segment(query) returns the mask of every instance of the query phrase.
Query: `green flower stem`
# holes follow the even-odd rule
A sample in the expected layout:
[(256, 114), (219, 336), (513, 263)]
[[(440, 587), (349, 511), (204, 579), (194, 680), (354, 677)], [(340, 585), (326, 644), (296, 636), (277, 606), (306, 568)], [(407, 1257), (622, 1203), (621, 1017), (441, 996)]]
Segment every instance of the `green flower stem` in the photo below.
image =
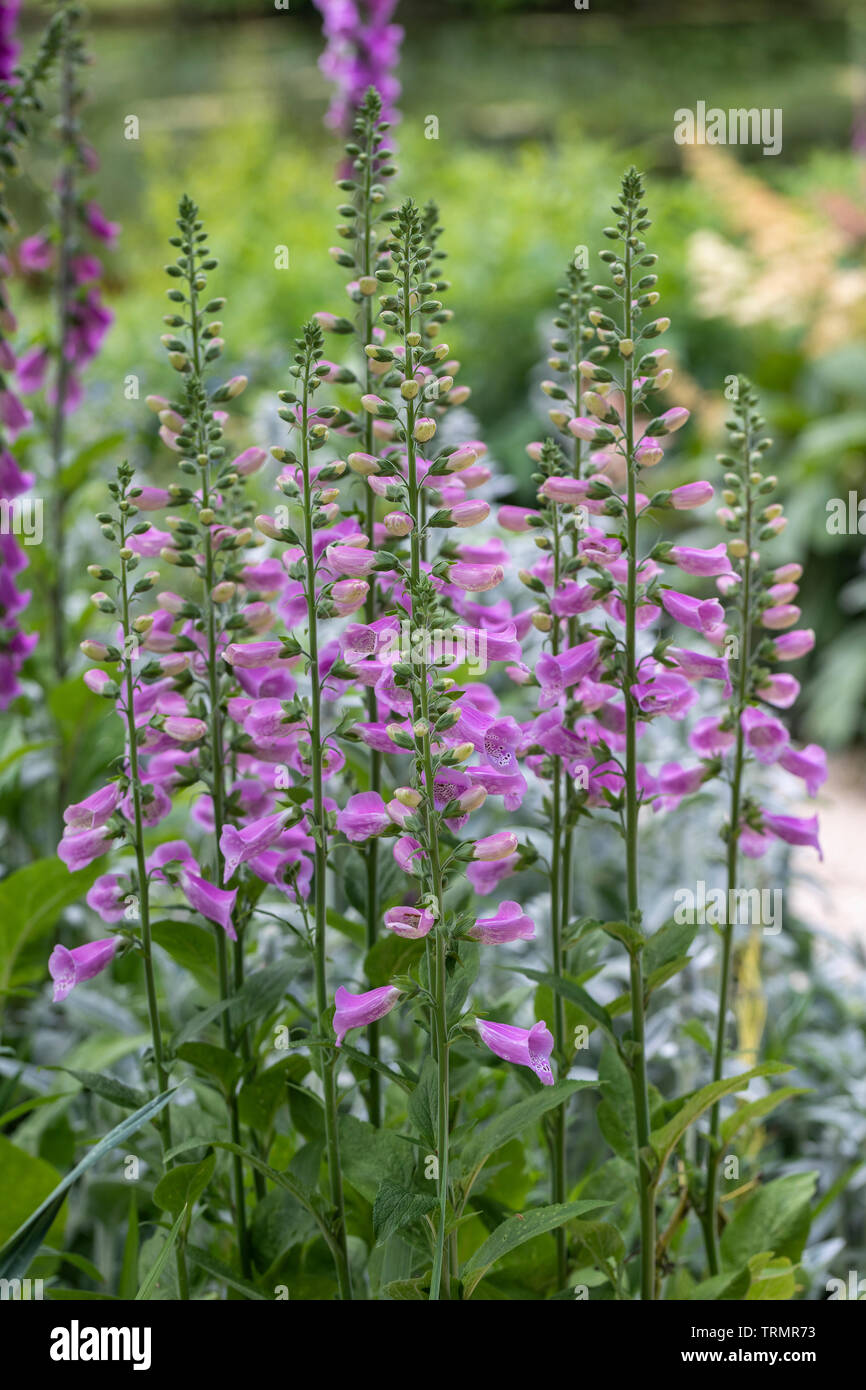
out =
[[(321, 1025), (328, 1009), (326, 934), (327, 922), (327, 834), (323, 787), (323, 760), (317, 607), (312, 494), (309, 457), (310, 377), (312, 363), (308, 354), (305, 366), (301, 412), (301, 462), (303, 481), (304, 541), (311, 700), (311, 775), (315, 845), (314, 960), (317, 1017)], [(320, 1074), (324, 1096), (325, 1144), (330, 1196), (333, 1213), (334, 1256), (340, 1297), (344, 1302), (353, 1299), (348, 1254), (345, 1208), (339, 1147), (336, 1078), (336, 1051), (332, 1048), (320, 1052)]]
[[(742, 782), (745, 757), (745, 745), (742, 715), (746, 707), (751, 643), (751, 612), (753, 577), (753, 494), (749, 478), (750, 434), (746, 415), (744, 449), (744, 523), (743, 536), (747, 549), (741, 563), (741, 581), (738, 594), (739, 632), (740, 646), (738, 675), (733, 713), (736, 723), (736, 738), (731, 783), (730, 813), (726, 859), (728, 903), (733, 901), (733, 893), (737, 886), (739, 850), (739, 826), (742, 798)], [(721, 1105), (717, 1102), (711, 1109), (709, 1135), (706, 1153), (706, 1176), (703, 1229), (707, 1259), (711, 1275), (719, 1274), (721, 1268), (717, 1211), (721, 1124)], [(722, 939), (718, 1009), (713, 1060), (712, 1081), (722, 1080), (726, 1050), (727, 1019), (730, 1000), (734, 930), (726, 912), (726, 920), (721, 929)]]
[[(212, 596), (216, 581), (215, 558), (210, 526), (204, 526), (204, 557), (203, 596), (205, 613), (206, 657), (211, 765), (211, 790), (214, 818), (214, 847), (215, 881), (220, 886), (224, 881), (224, 859), (219, 845), (226, 820), (224, 772), (226, 761), (221, 703), (216, 605)], [(187, 258), (186, 273), (191, 338), (190, 355), (193, 383), (190, 395), (194, 408), (200, 466), (201, 510), (210, 508), (211, 484), (208, 431), (204, 416), (203, 364), (198, 301), (195, 230), (197, 209), (190, 207), (182, 211)], [(240, 1154), (233, 1154), (231, 1161), (233, 1195), (241, 1269), (248, 1279), (252, 1271), (248, 1239), (243, 1166)], [(226, 935), (218, 924), (214, 924), (221, 1001), (228, 1001), (234, 993), (230, 976)], [(232, 1142), (240, 1146), (241, 1134), (237, 1095), (233, 1089), (226, 1100)], [(223, 1044), (227, 1051), (234, 1052), (235, 1044), (230, 1009), (224, 1009), (221, 1016)], [(242, 964), (238, 972), (236, 955), (236, 974), (242, 983)]]
[[(563, 791), (567, 800), (567, 778), (560, 755), (552, 758), (552, 815), (550, 881), (551, 927), (551, 962), (553, 975), (560, 981), (564, 971), (563, 928), (567, 921), (563, 908), (566, 885), (562, 819)], [(554, 1109), (551, 1119), (551, 1201), (557, 1204), (565, 1202), (567, 1189), (566, 1168), (566, 1101)], [(561, 1076), (567, 1073), (565, 1001), (560, 990), (553, 989), (554, 1047)], [(557, 1289), (566, 1287), (568, 1268), (568, 1246), (566, 1229), (562, 1225), (555, 1230), (557, 1258)], [(554, 564), (553, 593), (557, 592), (560, 582), (560, 556), (561, 536), (558, 510), (553, 507), (553, 550)], [(551, 636), (553, 656), (560, 654), (560, 620), (554, 617)]]
[[(634, 433), (634, 358), (630, 354), (624, 361), (624, 417), (627, 472), (627, 574), (624, 694), (626, 721), (625, 780), (626, 901), (628, 926), (640, 931), (642, 917), (639, 894), (638, 849), (639, 800), (637, 783), (636, 730), (638, 711), (631, 688), (637, 684), (636, 621), (637, 595), (637, 470)], [(655, 1194), (651, 1171), (642, 1153), (649, 1145), (650, 1122), (645, 1031), (645, 990), (641, 952), (630, 953), (630, 983), (632, 1026), (631, 1073), (635, 1107), (640, 1227), (641, 1299), (653, 1300), (655, 1296)], [(634, 237), (634, 205), (627, 204), (628, 225), (623, 258), (625, 277), (622, 293), (624, 312), (623, 337), (632, 341), (634, 331), (632, 289), (633, 255), (629, 239)]]
[[(126, 708), (127, 742), (129, 753), (129, 786), (133, 804), (134, 846), (137, 870), (139, 915), (141, 927), (141, 952), (144, 970), (147, 1003), (158, 1092), (163, 1093), (168, 1089), (168, 1075), (164, 1057), (153, 957), (153, 947), (150, 918), (149, 885), (144, 846), (141, 782), (138, 749), (138, 732), (135, 722), (134, 704), (135, 686), (130, 645), (135, 639), (130, 619), (127, 559), (121, 552), (120, 596), (122, 629), (124, 636), (124, 671)], [(165, 1106), (156, 1120), (166, 1172), (174, 1165), (166, 1156), (173, 1146), (170, 1107)], [(181, 1300), (189, 1300), (189, 1289), (184, 1238), (175, 1245), (175, 1263)], [(126, 546), (126, 516), (120, 510), (120, 548), (122, 553)]]
[[(371, 198), (375, 141), (372, 128), (368, 125), (369, 134), (361, 199), (363, 223), (362, 240), (362, 266), (364, 277), (371, 277), (373, 273), (373, 206)], [(367, 885), (365, 931), (366, 951), (370, 951), (376, 943), (379, 923), (378, 875), (379, 861), (379, 837), (372, 836), (365, 850)], [(382, 1112), (381, 1077), (376, 1065), (380, 1055), (380, 1029), (377, 1021), (368, 1026), (368, 1046), (373, 1065), (370, 1070), (367, 1094), (367, 1106), (370, 1123), (381, 1128)], [(375, 548), (376, 493), (367, 485), (365, 528), (371, 550)], [(370, 792), (380, 793), (382, 782), (382, 755), (379, 750), (370, 749)], [(364, 345), (372, 343), (374, 318), (372, 296), (365, 294), (363, 319)], [(364, 412), (364, 451), (373, 454), (375, 442), (373, 416)], [(371, 625), (376, 619), (376, 584), (371, 581), (365, 604), (365, 621)], [(377, 717), (377, 698), (374, 688), (368, 687), (366, 694), (368, 720), (373, 724)], [(374, 384), (370, 358), (365, 355), (365, 393), (372, 393)]]

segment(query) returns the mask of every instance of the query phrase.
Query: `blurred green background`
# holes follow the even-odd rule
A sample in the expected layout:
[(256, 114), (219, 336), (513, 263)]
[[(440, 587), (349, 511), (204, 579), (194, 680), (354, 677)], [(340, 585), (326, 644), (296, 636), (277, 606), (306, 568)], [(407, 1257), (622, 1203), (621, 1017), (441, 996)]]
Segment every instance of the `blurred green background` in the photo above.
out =
[[(591, 4), (591, 9), (490, 0), (431, 4), (403, 0), (395, 17), (404, 27), (398, 192), (440, 203), (455, 317), (446, 337), (460, 359), (480, 430), (523, 501), (529, 500), (525, 444), (544, 430), (545, 332), (562, 269), (577, 244), (595, 252), (622, 169), (633, 160), (649, 175), (650, 245), (660, 253), (662, 308), (674, 321), (668, 340), (679, 372), (670, 396), (694, 411), (673, 470), (716, 476), (725, 376), (744, 370), (763, 392), (791, 523), (777, 553), (807, 560), (803, 617), (819, 636), (797, 717), (801, 734), (841, 748), (862, 737), (866, 723), (866, 584), (860, 535), (828, 535), (826, 501), (863, 488), (866, 453), (866, 269), (866, 147), (866, 13), (853, 4)], [(117, 321), (89, 378), (89, 399), (73, 426), (87, 441), (123, 429), (140, 464), (171, 469), (151, 448), (155, 425), (142, 403), (124, 400), (124, 380), (135, 372), (143, 395), (172, 387), (157, 341), (164, 309), (163, 263), (178, 196), (186, 190), (198, 201), (222, 265), (213, 287), (228, 295), (226, 369), (246, 371), (253, 387), (243, 401), (258, 430), (271, 427), (263, 413), (284, 381), (287, 346), (305, 317), (318, 308), (343, 309), (343, 273), (331, 262), (339, 142), (322, 122), (331, 92), (316, 64), (322, 47), (318, 12), (301, 0), (278, 12), (270, 0), (98, 0), (90, 6), (91, 92), (86, 128), (102, 158), (97, 191), (109, 215), (124, 224), (121, 243), (110, 259), (108, 293)], [(781, 107), (784, 145), (779, 157), (764, 157), (759, 147), (685, 149), (673, 142), (674, 110), (701, 101), (720, 107)], [(31, 174), (15, 191), (24, 232), (39, 228), (54, 152), (47, 132)], [(48, 304), (35, 302), (24, 316), (35, 334)], [(140, 119), (140, 139), (123, 138), (127, 115)], [(276, 246), (289, 247), (289, 270), (274, 269)], [(438, 139), (425, 139), (425, 120), (438, 118)], [(33, 4), (26, 18), (36, 29), (41, 7)]]

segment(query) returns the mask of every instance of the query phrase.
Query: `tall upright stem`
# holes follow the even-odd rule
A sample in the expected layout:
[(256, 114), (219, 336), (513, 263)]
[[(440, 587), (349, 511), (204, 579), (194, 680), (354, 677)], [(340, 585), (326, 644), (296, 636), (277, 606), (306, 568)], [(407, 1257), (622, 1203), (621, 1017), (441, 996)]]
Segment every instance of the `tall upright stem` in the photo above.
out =
[[(742, 578), (739, 590), (739, 662), (734, 711), (736, 722), (736, 737), (731, 783), (730, 811), (726, 858), (727, 884), (726, 904), (730, 904), (737, 887), (740, 813), (742, 798), (742, 780), (745, 757), (745, 741), (742, 717), (746, 702), (751, 640), (751, 612), (753, 521), (752, 487), (749, 478), (750, 435), (747, 424), (743, 448), (745, 499), (744, 536), (747, 548), (742, 563)], [(721, 1124), (721, 1106), (718, 1101), (712, 1108), (706, 1155), (706, 1176), (703, 1227), (705, 1247), (711, 1275), (719, 1274), (721, 1268), (717, 1211)], [(726, 1049), (727, 1019), (730, 997), (733, 949), (733, 924), (727, 911), (721, 931), (722, 937), (718, 1009), (713, 1059), (713, 1081), (722, 1080)]]
[[(150, 917), (149, 886), (144, 846), (141, 783), (134, 703), (135, 687), (132, 655), (129, 649), (131, 634), (127, 562), (121, 555), (120, 592), (125, 649), (124, 662), (127, 738), (129, 754), (129, 782), (133, 808), (134, 846), (137, 870), (139, 916), (141, 927), (141, 951), (144, 969), (147, 1002), (158, 1091), (164, 1094), (168, 1085), (168, 1076), (165, 1064), (153, 959), (153, 947)], [(172, 1146), (172, 1131), (169, 1107), (165, 1105), (156, 1120), (161, 1143), (164, 1167), (168, 1170), (174, 1164), (167, 1156)], [(184, 1239), (179, 1239), (175, 1247), (175, 1262), (181, 1299), (188, 1300), (189, 1292)], [(121, 550), (126, 546), (126, 524), (122, 511), (120, 517)]]
[[(213, 803), (215, 880), (219, 886), (224, 882), (224, 858), (220, 847), (225, 820), (225, 753), (220, 688), (217, 615), (213, 592), (216, 580), (214, 551), (210, 526), (204, 525), (204, 594), (209, 737), (211, 756), (211, 791)], [(202, 352), (196, 279), (196, 246), (193, 227), (194, 214), (188, 224), (187, 280), (191, 338), (191, 359), (194, 382), (197, 442), (199, 450), (202, 511), (210, 508), (211, 484), (208, 431), (204, 416), (202, 373)], [(241, 1156), (234, 1153), (231, 1158), (233, 1196), (242, 1271), (247, 1278), (252, 1270), (248, 1239), (243, 1168)], [(226, 936), (222, 926), (214, 924), (221, 1001), (232, 998), (233, 989), (230, 976)], [(227, 1096), (227, 1108), (232, 1142), (239, 1146), (241, 1134), (237, 1096), (233, 1089)], [(223, 1044), (227, 1051), (233, 1051), (235, 1043), (230, 1009), (225, 1008), (221, 1016)]]
[[(371, 950), (377, 940), (379, 919), (378, 884), (379, 850), (378, 837), (372, 836), (365, 850), (367, 887), (366, 900), (365, 943), (367, 951)], [(364, 277), (371, 277), (373, 268), (372, 251), (372, 212), (371, 191), (374, 141), (371, 134), (368, 142), (363, 185), (363, 231), (362, 264)], [(380, 1032), (378, 1022), (373, 1022), (368, 1029), (368, 1046), (373, 1065), (370, 1069), (367, 1096), (367, 1105), (370, 1122), (378, 1128), (382, 1122), (381, 1078), (376, 1065), (380, 1054)], [(365, 528), (371, 550), (375, 548), (376, 493), (367, 485)], [(378, 794), (381, 790), (382, 754), (376, 749), (370, 749), (370, 791)], [(373, 334), (373, 312), (371, 295), (364, 295), (364, 345), (371, 343)], [(365, 611), (366, 622), (371, 625), (376, 617), (376, 584), (371, 582), (366, 600)], [(373, 416), (364, 412), (364, 450), (371, 455), (374, 447)], [(366, 696), (368, 720), (375, 723), (377, 715), (377, 698), (374, 688), (368, 687)], [(365, 356), (365, 393), (371, 393), (373, 385), (370, 357)]]
[[(442, 876), (439, 853), (438, 833), (434, 813), (434, 775), (428, 714), (428, 674), (426, 662), (417, 663), (415, 715), (428, 730), (423, 737), (423, 763), (424, 771), (423, 810), (430, 867), (431, 888), (437, 908), (430, 989), (434, 1000), (432, 1014), (437, 1072), (438, 1115), (437, 1119), (438, 1211), (430, 1292), (430, 1301), (450, 1298), (450, 1273), (446, 1259), (446, 1241), (450, 1128), (450, 1067), (446, 999), (446, 949)], [(415, 437), (415, 402), (408, 399), (406, 409), (406, 434), (409, 511), (414, 520), (410, 541), (410, 587), (413, 598), (413, 624), (417, 622), (422, 558), (422, 514)], [(414, 349), (408, 339), (412, 331), (411, 310), (412, 289), (409, 269), (410, 255), (407, 242), (403, 280), (403, 334), (405, 346), (405, 374), (407, 381), (413, 378), (415, 362)]]
[[(311, 718), (311, 773), (314, 827), (314, 922), (315, 926), (314, 955), (317, 1018), (322, 1019), (328, 1006), (326, 935), (327, 921), (327, 852), (323, 784), (323, 758), (314, 535), (308, 435), (309, 419), (310, 363), (308, 358), (304, 376), (301, 424), (305, 559)], [(336, 1055), (333, 1049), (320, 1051), (320, 1075), (323, 1087), (326, 1158), (333, 1220), (335, 1262), (340, 1298), (345, 1301), (352, 1300), (352, 1287), (348, 1256), (346, 1220), (339, 1147), (336, 1080)]]
[[(636, 619), (637, 599), (637, 499), (634, 430), (634, 358), (625, 358), (624, 379), (624, 419), (627, 471), (627, 563), (625, 695), (626, 733), (625, 766), (626, 800), (625, 814), (627, 920), (630, 927), (641, 929), (638, 859), (638, 830), (639, 810), (636, 751), (637, 706), (631, 689), (637, 684)], [(641, 1299), (652, 1300), (655, 1296), (655, 1195), (651, 1172), (642, 1154), (649, 1144), (650, 1123), (645, 1032), (644, 980), (641, 952), (630, 953), (630, 983), (632, 1026), (631, 1074), (636, 1118), (636, 1140), (640, 1221)], [(632, 263), (633, 207), (629, 207), (624, 259), (625, 282), (623, 288), (624, 321), (623, 336), (633, 340)]]
[[(566, 891), (565, 867), (562, 861), (563, 847), (562, 815), (564, 771), (562, 757), (554, 756), (552, 760), (552, 809), (550, 883), (551, 923), (551, 962), (553, 975), (558, 980), (562, 977), (564, 962), (562, 945), (564, 932), (563, 901)], [(566, 1195), (566, 1101), (554, 1109), (551, 1119), (551, 1198), (553, 1203), (564, 1203)], [(559, 1068), (565, 1067), (566, 1042), (565, 1002), (560, 989), (553, 989), (554, 1046)], [(557, 1287), (561, 1290), (566, 1286), (568, 1270), (567, 1235), (564, 1226), (555, 1230), (557, 1257)], [(554, 507), (553, 516), (554, 576), (553, 583), (554, 593), (558, 590), (560, 582), (560, 553), (561, 537), (557, 511)], [(552, 648), (554, 657), (560, 653), (560, 619), (554, 618), (552, 633)]]

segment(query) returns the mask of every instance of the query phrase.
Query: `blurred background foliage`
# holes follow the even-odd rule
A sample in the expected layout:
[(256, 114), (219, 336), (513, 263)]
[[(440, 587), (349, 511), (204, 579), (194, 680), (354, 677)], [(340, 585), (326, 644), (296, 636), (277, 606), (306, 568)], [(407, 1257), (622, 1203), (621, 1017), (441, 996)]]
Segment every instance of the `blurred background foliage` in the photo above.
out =
[[(866, 492), (866, 12), (857, 3), (672, 3), (590, 0), (590, 10), (529, 0), (403, 0), (396, 17), (405, 27), (399, 192), (440, 204), (454, 316), (446, 335), (472, 389), (473, 423), (510, 479), (512, 500), (531, 502), (526, 442), (544, 436), (547, 403), (540, 390), (556, 287), (576, 246), (588, 246), (592, 266), (621, 170), (632, 161), (647, 171), (662, 296), (677, 373), (669, 404), (686, 403), (694, 415), (665, 471), (668, 481), (718, 474), (726, 376), (745, 371), (764, 399), (790, 522), (776, 553), (804, 561), (803, 623), (816, 629), (816, 652), (796, 669), (806, 686), (797, 733), (849, 754), (866, 732), (866, 584), (862, 536), (828, 532), (827, 502)], [(99, 198), (124, 231), (109, 264), (108, 295), (117, 320), (88, 378), (88, 399), (70, 424), (76, 449), (69, 468), (74, 639), (95, 629), (84, 565), (102, 556), (93, 514), (104, 506), (104, 481), (123, 452), (158, 485), (175, 474), (143, 397), (174, 388), (158, 342), (165, 302), (163, 268), (180, 192), (197, 199), (221, 264), (213, 290), (227, 295), (224, 371), (251, 377), (231, 437), (239, 448), (278, 441), (274, 393), (285, 384), (287, 349), (303, 320), (318, 308), (342, 312), (345, 276), (326, 255), (334, 236), (339, 141), (323, 124), (329, 89), (318, 69), (321, 21), (310, 3), (293, 0), (286, 12), (263, 0), (91, 0), (89, 137), (100, 153)], [(793, 922), (756, 964), (744, 942), (738, 973), (744, 999), (737, 1032), (746, 1062), (757, 1048), (795, 1063), (790, 1084), (811, 1088), (755, 1143), (754, 1168), (820, 1168), (823, 1198), (805, 1265), (809, 1294), (819, 1298), (826, 1271), (862, 1261), (866, 1059), (862, 937), (841, 944), (826, 913), (820, 929)], [(75, 675), (51, 692), (45, 748), (21, 746), (28, 709), (9, 721), (0, 754), (0, 815), (15, 828), (4, 846), (7, 865), (54, 852), (51, 819), (33, 788), (50, 775), (49, 738), (63, 738), (72, 800), (89, 793), (114, 748), (111, 719)], [(72, 1018), (78, 1065), (103, 1067), (125, 1057), (140, 1041), (108, 992), (95, 988), (61, 1014), (35, 999), (26, 1028), (37, 1055), (68, 1056)], [(757, 147), (683, 149), (673, 141), (674, 111), (700, 101), (717, 106), (782, 108), (783, 152), (769, 159)], [(645, 856), (648, 895), (662, 898), (718, 850), (716, 810), (673, 844), (664, 826), (650, 831)], [(686, 994), (710, 1020), (715, 947), (711, 940), (654, 1017), (654, 1051), (674, 1071), (690, 1065), (679, 1034)], [(47, 122), (33, 158), (12, 192), (24, 236), (43, 225), (56, 152)], [(615, 916), (621, 884), (610, 846), (596, 847), (582, 889)], [(49, 286), (36, 278), (16, 289), (24, 339), (37, 340), (50, 313)], [(72, 1130), (41, 1112), (31, 1148), (62, 1168), (71, 1160)], [(42, 629), (40, 546), (30, 551), (35, 623)], [(112, 1237), (95, 1187), (86, 1199), (106, 1250)], [(578, 1158), (588, 1172), (604, 1155), (591, 1127)], [(25, 465), (44, 470), (39, 433), (20, 449)], [(715, 544), (719, 530), (688, 519), (690, 542)], [(47, 10), (30, 5), (28, 49)], [(124, 139), (124, 120), (135, 115), (141, 138)], [(274, 269), (279, 246), (289, 248), (289, 269)], [(139, 378), (140, 399), (126, 399), (130, 374)], [(751, 978), (758, 1017), (748, 1015)]]

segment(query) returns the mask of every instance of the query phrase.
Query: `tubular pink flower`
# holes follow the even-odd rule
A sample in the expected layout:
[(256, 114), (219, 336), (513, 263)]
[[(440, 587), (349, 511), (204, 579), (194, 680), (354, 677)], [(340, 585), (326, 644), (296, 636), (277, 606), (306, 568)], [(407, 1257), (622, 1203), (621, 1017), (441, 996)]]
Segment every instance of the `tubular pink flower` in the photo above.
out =
[(708, 481), (695, 481), (695, 482), (674, 488), (671, 493), (670, 502), (675, 509), (682, 510), (695, 508), (705, 504), (712, 499), (714, 492), (712, 484)]
[(544, 1085), (554, 1085), (554, 1079), (549, 1060), (555, 1040), (544, 1022), (539, 1021), (529, 1030), (515, 1026), (477, 1019), (476, 1026), (481, 1038), (491, 1051), (504, 1060), (514, 1064), (528, 1067), (534, 1071)]
[(336, 1035), (336, 1044), (339, 1048), (348, 1033), (357, 1028), (366, 1026), (381, 1019), (391, 1011), (400, 997), (401, 991), (394, 986), (382, 986), (366, 992), (354, 995), (342, 986), (336, 990), (333, 1024)]
[(252, 669), (276, 665), (283, 657), (284, 648), (282, 643), (275, 641), (266, 642), (234, 643), (228, 645), (223, 654), (224, 660), (233, 667)]
[(800, 608), (792, 604), (782, 604), (765, 609), (761, 615), (761, 626), (773, 631), (788, 629), (798, 621), (801, 615)]
[(727, 657), (714, 657), (686, 649), (671, 647), (665, 653), (689, 679), (699, 679), (703, 678), (718, 679), (724, 681), (724, 692), (726, 697), (730, 697), (732, 691)]
[(732, 570), (725, 543), (721, 542), (711, 549), (699, 549), (681, 546), (672, 546), (668, 556), (683, 572), (700, 576), (709, 577), (725, 574)]
[(421, 872), (421, 862), (426, 856), (418, 841), (407, 835), (403, 835), (394, 843), (393, 854), (394, 860), (404, 872), (416, 877)]
[(635, 453), (637, 463), (641, 467), (652, 467), (660, 463), (664, 456), (663, 449), (656, 438), (645, 435), (637, 446)]
[(113, 837), (103, 825), (95, 828), (75, 831), (64, 835), (57, 848), (58, 857), (65, 863), (70, 872), (86, 867), (106, 852), (110, 846)]
[(111, 937), (70, 949), (60, 944), (56, 945), (49, 959), (49, 971), (54, 983), (53, 999), (55, 1003), (63, 1001), (77, 984), (95, 977), (109, 965), (119, 945), (119, 937)]
[(180, 742), (196, 742), (207, 734), (207, 724), (202, 720), (188, 716), (170, 715), (164, 719), (162, 727), (164, 732), (168, 737)]
[(758, 697), (777, 708), (789, 708), (795, 703), (800, 691), (800, 683), (792, 676), (785, 673), (774, 673), (766, 683), (757, 690)]
[(578, 682), (591, 671), (598, 661), (600, 639), (594, 638), (567, 650), (557, 657), (544, 651), (539, 657), (536, 666), (536, 676), (541, 687), (539, 702), (540, 708), (547, 709), (559, 701), (566, 689)]
[(501, 903), (494, 917), (484, 919), (478, 918), (468, 931), (468, 935), (483, 944), (505, 944), (518, 940), (526, 940), (533, 939), (535, 935), (535, 925), (532, 919), (527, 916), (517, 902), (508, 900)]
[(513, 505), (502, 505), (499, 510), (497, 516), (498, 524), (504, 529), (515, 534), (523, 533), (532, 529), (530, 523), (532, 519), (536, 518), (540, 515), (537, 510)]
[(827, 762), (825, 750), (818, 744), (810, 744), (801, 750), (797, 750), (790, 746), (784, 749), (779, 759), (780, 766), (794, 775), (803, 779), (809, 796), (814, 798), (827, 777)]
[(639, 709), (646, 714), (666, 714), (677, 721), (683, 719), (698, 697), (684, 675), (668, 672), (664, 672), (652, 679), (641, 681), (631, 687), (631, 693)]
[(240, 831), (230, 824), (223, 825), (220, 841), (220, 850), (225, 860), (223, 882), (227, 883), (241, 863), (248, 861), (269, 848), (280, 837), (292, 812), (286, 810), (255, 820)]
[(569, 505), (578, 505), (584, 502), (587, 496), (589, 485), (589, 480), (562, 476), (552, 476), (547, 478), (540, 488), (542, 494), (554, 502)]
[(810, 629), (799, 629), (783, 633), (773, 641), (773, 650), (775, 658), (780, 661), (790, 661), (798, 659), (805, 655), (813, 649), (815, 644), (815, 638), (814, 631)]
[(125, 895), (128, 891), (128, 883), (126, 887), (118, 876), (111, 874), (99, 876), (86, 895), (87, 905), (106, 922), (114, 922), (123, 919), (125, 911)]
[(789, 738), (787, 730), (779, 720), (754, 706), (748, 706), (742, 711), (741, 724), (744, 732), (746, 744), (758, 760), (767, 765), (774, 763), (788, 744)]
[(697, 631), (705, 633), (724, 620), (724, 610), (720, 602), (716, 599), (701, 600), (670, 589), (662, 589), (661, 600), (664, 608), (676, 621)]
[(501, 565), (489, 564), (471, 564), (456, 562), (450, 566), (448, 579), (451, 584), (467, 592), (485, 592), (499, 585), (504, 578), (504, 569)]
[(325, 552), (328, 564), (332, 570), (344, 576), (356, 578), (367, 576), (376, 565), (376, 553), (356, 545), (346, 544), (334, 544), (327, 547)]
[(110, 818), (120, 801), (120, 789), (118, 783), (110, 783), (81, 802), (71, 805), (65, 809), (63, 816), (64, 822), (71, 830), (92, 829), (104, 825)]
[(382, 798), (377, 792), (364, 792), (350, 797), (345, 808), (337, 812), (336, 826), (351, 842), (361, 842), (378, 835), (390, 826), (391, 820)]
[(490, 511), (489, 503), (481, 499), (470, 499), (456, 504), (449, 509), (451, 523), (459, 528), (470, 528), (485, 520), (488, 516)]
[(716, 717), (708, 716), (698, 720), (689, 735), (689, 744), (697, 752), (706, 757), (716, 757), (721, 755), (734, 745), (736, 738), (735, 731), (720, 728), (720, 720)]
[(433, 927), (435, 919), (430, 911), (411, 907), (398, 906), (387, 910), (384, 916), (384, 925), (398, 936), (408, 939), (419, 939), (427, 936)]
[(180, 870), (178, 878), (180, 887), (192, 907), (208, 920), (222, 927), (231, 940), (238, 940), (232, 920), (237, 891), (220, 889), (184, 866)]
[(779, 839), (791, 845), (813, 847), (818, 853), (819, 859), (824, 860), (818, 837), (818, 816), (804, 818), (782, 815), (772, 815), (763, 810), (762, 817), (764, 829)]
[(518, 848), (518, 836), (512, 831), (500, 831), (476, 841), (473, 848), (473, 859), (480, 861), (496, 861), (511, 856)]

